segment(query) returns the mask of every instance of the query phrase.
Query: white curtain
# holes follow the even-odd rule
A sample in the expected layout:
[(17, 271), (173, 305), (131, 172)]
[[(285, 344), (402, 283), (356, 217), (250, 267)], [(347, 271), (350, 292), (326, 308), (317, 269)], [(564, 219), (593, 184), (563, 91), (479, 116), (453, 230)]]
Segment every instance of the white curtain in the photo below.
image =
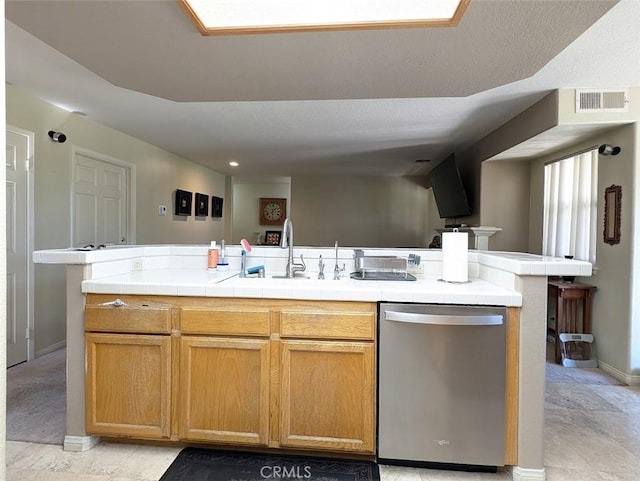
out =
[(543, 255), (559, 257), (570, 255), (577, 259), (595, 263), (596, 253), (595, 249), (597, 229), (596, 221), (597, 211), (597, 171), (598, 151), (593, 150), (545, 166), (544, 193)]

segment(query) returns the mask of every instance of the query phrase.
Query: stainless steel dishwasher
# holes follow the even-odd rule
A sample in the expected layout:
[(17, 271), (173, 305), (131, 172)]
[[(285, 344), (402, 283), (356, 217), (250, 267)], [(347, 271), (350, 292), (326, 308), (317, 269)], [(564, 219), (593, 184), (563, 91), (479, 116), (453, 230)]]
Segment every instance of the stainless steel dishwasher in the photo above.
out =
[(391, 464), (428, 465), (453, 469), (484, 470), (504, 465), (506, 331), (505, 326), (507, 309), (503, 307), (381, 303), (379, 307), (378, 448), (378, 462)]

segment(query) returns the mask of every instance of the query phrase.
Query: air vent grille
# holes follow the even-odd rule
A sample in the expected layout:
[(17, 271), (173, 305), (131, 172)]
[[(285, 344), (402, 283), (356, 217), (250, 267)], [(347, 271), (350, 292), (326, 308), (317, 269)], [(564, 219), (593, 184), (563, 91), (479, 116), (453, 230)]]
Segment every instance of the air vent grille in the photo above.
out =
[(629, 102), (627, 90), (576, 90), (576, 112), (624, 112), (628, 111)]

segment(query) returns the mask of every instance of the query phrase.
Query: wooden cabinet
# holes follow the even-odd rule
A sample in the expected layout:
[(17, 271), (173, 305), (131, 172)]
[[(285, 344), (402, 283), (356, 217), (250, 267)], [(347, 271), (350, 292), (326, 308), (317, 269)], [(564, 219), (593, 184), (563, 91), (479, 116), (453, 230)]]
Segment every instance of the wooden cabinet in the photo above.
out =
[(375, 428), (375, 304), (227, 299), (222, 303), (213, 300), (206, 306), (186, 306), (181, 309), (180, 411), (181, 415), (180, 438), (189, 440), (278, 447), (373, 453)]
[(371, 454), (374, 450), (375, 416), (374, 409), (375, 403), (374, 348), (373, 343), (355, 342), (282, 340), (281, 344), (280, 427), (280, 444), (284, 447), (353, 451)]
[(96, 304), (85, 307), (86, 373), (86, 429), (89, 434), (159, 439), (170, 437), (171, 385), (171, 368), (172, 364), (170, 328), (171, 310), (169, 305), (138, 302), (119, 306)]
[(147, 438), (168, 438), (170, 434), (171, 362), (170, 336), (96, 333), (86, 333), (87, 368), (86, 379), (86, 428), (88, 433), (93, 434)]
[(87, 357), (87, 433), (96, 434), (276, 448), (305, 449), (373, 454), (375, 449), (375, 332), (376, 304), (365, 302), (290, 301), (267, 299), (236, 299), (148, 296), (121, 296), (126, 306), (116, 307), (102, 304), (113, 300), (113, 296), (89, 295), (85, 313)]
[(267, 446), (269, 426), (269, 341), (265, 339), (243, 339), (183, 336), (181, 340), (180, 379), (180, 396), (181, 438), (186, 440), (222, 442), (226, 443)]
[(344, 303), (315, 304), (305, 309), (287, 306), (283, 308), (280, 317), (280, 408), (279, 412), (280, 422), (279, 440), (281, 447), (306, 448), (367, 453), (373, 453), (375, 446), (375, 323), (375, 304), (360, 303), (357, 307)]
[(220, 304), (214, 300), (206, 306), (186, 306), (180, 309), (181, 332), (179, 429), (181, 438), (187, 440), (220, 442), (238, 444), (267, 446), (269, 433), (270, 331), (270, 309), (257, 302), (227, 302)]

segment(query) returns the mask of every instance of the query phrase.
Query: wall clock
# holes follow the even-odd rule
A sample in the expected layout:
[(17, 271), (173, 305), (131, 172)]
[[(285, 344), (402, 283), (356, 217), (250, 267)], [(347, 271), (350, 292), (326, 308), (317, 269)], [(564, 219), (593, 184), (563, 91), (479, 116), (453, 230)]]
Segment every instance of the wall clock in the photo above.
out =
[(259, 207), (259, 221), (260, 225), (282, 225), (286, 217), (286, 198), (260, 198)]

